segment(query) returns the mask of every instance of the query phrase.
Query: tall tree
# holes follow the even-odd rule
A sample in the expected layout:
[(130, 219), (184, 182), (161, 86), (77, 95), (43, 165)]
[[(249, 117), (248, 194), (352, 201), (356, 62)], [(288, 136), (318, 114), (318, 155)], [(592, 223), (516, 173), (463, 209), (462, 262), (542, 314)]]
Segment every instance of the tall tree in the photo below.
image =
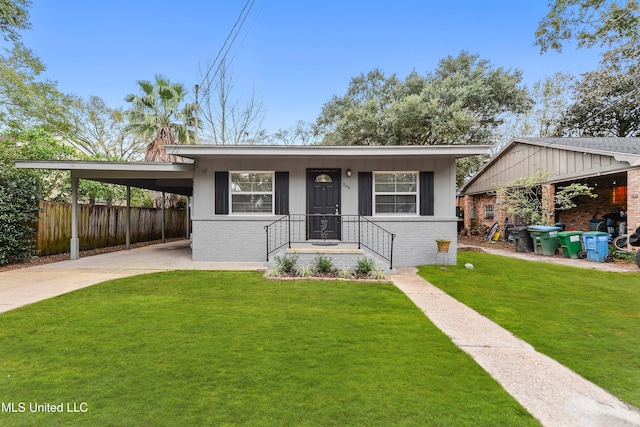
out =
[(501, 140), (506, 142), (518, 137), (546, 137), (562, 135), (563, 118), (565, 113), (572, 101), (572, 90), (576, 80), (574, 76), (562, 72), (558, 72), (534, 83), (531, 96), (534, 103), (532, 109), (522, 114), (514, 115), (500, 129)]
[(5, 41), (11, 42), (11, 47), (4, 49), (4, 54), (0, 55), (0, 129), (4, 130), (8, 128), (19, 129), (27, 129), (35, 126), (55, 132), (68, 130), (70, 98), (57, 91), (56, 82), (41, 78), (46, 67), (35, 54), (21, 43), (21, 31), (30, 28), (29, 15), (30, 0), (0, 0), (0, 33)]
[(597, 45), (620, 45), (630, 41), (638, 41), (640, 34), (640, 8), (637, 0), (551, 0), (550, 5), (550, 12), (540, 21), (536, 34), (536, 40), (535, 44), (539, 46), (542, 52), (552, 49), (560, 52), (565, 41), (575, 39), (578, 43), (578, 47), (591, 47)]
[[(145, 152), (145, 161), (154, 162), (180, 162), (181, 158), (168, 154), (164, 148), (165, 144), (190, 144), (194, 142), (193, 130), (195, 125), (195, 104), (184, 103), (187, 93), (182, 84), (173, 83), (159, 75), (155, 75), (155, 84), (149, 81), (137, 81), (141, 93), (127, 95), (125, 101), (131, 104), (131, 109), (125, 112), (129, 122), (125, 129), (149, 142)], [(175, 195), (165, 197), (168, 207), (178, 207), (179, 197)], [(159, 194), (153, 193), (153, 200), (156, 207), (160, 206), (162, 199)]]
[(0, 128), (10, 128), (26, 129), (30, 127), (39, 127), (52, 132), (62, 132), (69, 131), (71, 98), (58, 91), (56, 82), (41, 78), (45, 67), (38, 57), (17, 41), (10, 50), (6, 50), (6, 55), (0, 56)]
[(232, 98), (233, 87), (233, 76), (228, 70), (224, 60), (218, 68), (218, 72), (213, 74), (207, 73), (203, 74), (202, 93), (199, 111), (202, 111), (203, 132), (201, 138), (205, 142), (219, 145), (263, 142), (267, 137), (262, 125), (264, 117), (264, 109), (262, 103), (256, 99), (254, 91), (252, 92), (249, 100), (242, 105), (240, 100)]
[(638, 89), (640, 82), (640, 43), (629, 42), (624, 45), (606, 52), (597, 70), (583, 74), (581, 80), (576, 84), (573, 95), (575, 101), (567, 110), (563, 118), (564, 134), (568, 136), (621, 137), (640, 137), (640, 93)]
[(317, 141), (317, 130), (313, 123), (309, 123), (299, 119), (292, 127), (285, 129), (280, 129), (274, 133), (271, 139), (278, 143), (281, 143), (285, 145), (314, 145)]
[(121, 108), (109, 108), (102, 99), (96, 96), (91, 96), (87, 102), (79, 98), (74, 101), (73, 108), (74, 125), (70, 137), (76, 141), (84, 148), (95, 157), (103, 158), (111, 160), (135, 160), (143, 157), (145, 148), (145, 140), (128, 130), (125, 113)]
[(29, 8), (31, 5), (31, 0), (0, 0), (0, 32), (5, 40), (16, 42), (20, 40), (20, 31), (30, 28), (29, 17)]
[[(379, 69), (352, 79), (346, 94), (341, 97), (335, 96), (325, 104), (317, 121), (318, 128), (324, 135), (323, 144), (356, 145), (427, 145), (450, 144), (490, 144), (494, 142), (494, 134), (507, 115), (523, 113), (530, 108), (532, 102), (521, 82), (521, 73), (494, 67), (490, 62), (463, 51), (456, 57), (450, 56), (441, 60), (436, 70), (423, 76), (413, 72), (402, 81), (394, 75), (387, 79)], [(463, 159), (458, 164), (458, 185), (475, 172), (482, 163), (482, 159)]]
[(520, 113), (530, 108), (531, 103), (526, 90), (521, 84), (521, 73), (493, 67), (490, 62), (462, 51), (459, 56), (442, 59), (437, 69), (423, 77), (413, 72), (403, 82), (394, 75), (387, 79), (379, 69), (353, 79), (345, 96), (335, 96), (326, 104), (317, 120), (318, 127), (324, 134), (323, 143), (349, 145), (419, 145), (489, 143), (493, 142), (492, 132), (503, 122), (506, 113)]
[(145, 81), (138, 81), (139, 94), (130, 94), (125, 97), (125, 101), (131, 104), (131, 108), (125, 114), (129, 122), (125, 129), (148, 141), (145, 154), (145, 161), (179, 161), (176, 157), (165, 153), (164, 144), (190, 144), (194, 142), (193, 130), (195, 123), (195, 104), (184, 103), (187, 93), (182, 84), (172, 83), (161, 75), (155, 75), (155, 82)]

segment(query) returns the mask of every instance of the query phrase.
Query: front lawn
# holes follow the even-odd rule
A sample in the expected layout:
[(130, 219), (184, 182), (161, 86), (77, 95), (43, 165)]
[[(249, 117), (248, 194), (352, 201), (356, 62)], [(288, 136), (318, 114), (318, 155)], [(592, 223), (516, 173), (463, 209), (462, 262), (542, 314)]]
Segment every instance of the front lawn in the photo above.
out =
[[(137, 425), (316, 426), (537, 425), (536, 421), (469, 357), (454, 346), (397, 288), (385, 284), (303, 281), (290, 282), (266, 281), (256, 272), (191, 272), (145, 275), (108, 282), (0, 315), (0, 394), (3, 405), (0, 421), (1, 426), (28, 425)], [(35, 402), (54, 406), (63, 403), (65, 413), (29, 412)]]
[[(549, 356), (634, 406), (640, 407), (640, 273), (612, 273), (515, 259), (481, 253), (461, 252), (458, 256), (458, 265), (442, 270), (434, 266), (420, 267), (420, 275), (455, 298), (491, 319), (535, 347), (539, 351)], [(473, 271), (464, 267), (464, 263), (474, 264)]]

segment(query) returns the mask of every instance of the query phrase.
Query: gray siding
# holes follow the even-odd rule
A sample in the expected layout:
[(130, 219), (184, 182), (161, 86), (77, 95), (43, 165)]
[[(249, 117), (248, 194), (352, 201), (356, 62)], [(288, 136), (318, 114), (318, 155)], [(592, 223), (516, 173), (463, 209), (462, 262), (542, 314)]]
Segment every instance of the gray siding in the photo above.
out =
[[(455, 215), (455, 160), (448, 158), (422, 160), (418, 159), (406, 159), (402, 160), (383, 158), (361, 159), (312, 158), (302, 159), (281, 158), (235, 159), (218, 160), (212, 159), (198, 159), (195, 166), (194, 179), (193, 234), (193, 259), (205, 261), (262, 261), (266, 259), (266, 234), (263, 227), (280, 216), (236, 215), (214, 215), (214, 175), (216, 171), (289, 171), (289, 201), (290, 213), (306, 213), (306, 172), (307, 168), (322, 169), (341, 169), (341, 214), (356, 215), (358, 211), (358, 171), (434, 171), (434, 193), (435, 207), (433, 216), (371, 216), (371, 220), (396, 235), (394, 257), (394, 266), (414, 266), (424, 264), (434, 264), (437, 250), (435, 238), (448, 238), (453, 241), (448, 262), (456, 263), (455, 244), (457, 219)], [(346, 169), (353, 171), (351, 177), (346, 176)]]
[(514, 143), (512, 147), (499, 155), (486, 169), (482, 170), (464, 190), (464, 194), (475, 194), (484, 193), (495, 189), (497, 183), (503, 183), (521, 177), (532, 175), (539, 169), (551, 174), (549, 182), (559, 182), (596, 176), (600, 174), (622, 171), (629, 169), (629, 163), (615, 160), (613, 156), (574, 151), (559, 148), (519, 143)]

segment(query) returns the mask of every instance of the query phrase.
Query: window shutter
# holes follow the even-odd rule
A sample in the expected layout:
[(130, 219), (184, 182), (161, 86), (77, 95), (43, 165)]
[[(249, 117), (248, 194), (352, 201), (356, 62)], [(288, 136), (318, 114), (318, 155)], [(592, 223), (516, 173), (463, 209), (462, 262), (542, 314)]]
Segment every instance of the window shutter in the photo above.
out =
[(285, 215), (289, 214), (289, 172), (275, 172), (275, 215)]
[(372, 194), (373, 190), (372, 183), (372, 172), (358, 172), (358, 211), (359, 215), (368, 216), (372, 216)]
[(220, 172), (216, 171), (215, 174), (215, 214), (220, 215), (229, 214), (229, 172), (225, 171)]
[(434, 172), (420, 172), (420, 216), (434, 215)]

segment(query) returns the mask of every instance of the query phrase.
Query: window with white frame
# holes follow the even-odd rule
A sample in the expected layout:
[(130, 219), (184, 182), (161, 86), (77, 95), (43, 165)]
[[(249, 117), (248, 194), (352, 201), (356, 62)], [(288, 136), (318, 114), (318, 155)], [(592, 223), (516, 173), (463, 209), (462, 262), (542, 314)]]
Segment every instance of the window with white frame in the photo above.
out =
[(375, 214), (416, 214), (418, 203), (418, 172), (374, 172), (374, 189), (373, 193)]
[(274, 182), (274, 172), (230, 172), (230, 186), (231, 208), (231, 213), (247, 213), (252, 214), (256, 213), (269, 214), (273, 214)]

